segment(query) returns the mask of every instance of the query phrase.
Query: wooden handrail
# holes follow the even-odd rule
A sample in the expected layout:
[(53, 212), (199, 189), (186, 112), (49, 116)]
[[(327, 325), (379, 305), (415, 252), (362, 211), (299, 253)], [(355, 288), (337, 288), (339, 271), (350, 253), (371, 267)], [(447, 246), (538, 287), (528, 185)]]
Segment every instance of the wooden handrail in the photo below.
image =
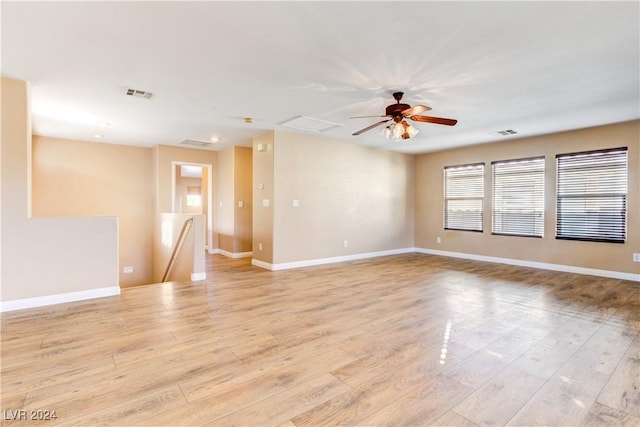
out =
[(186, 220), (183, 225), (170, 259), (161, 282), (166, 282), (179, 256), (182, 247), (191, 228), (194, 220), (193, 217)]

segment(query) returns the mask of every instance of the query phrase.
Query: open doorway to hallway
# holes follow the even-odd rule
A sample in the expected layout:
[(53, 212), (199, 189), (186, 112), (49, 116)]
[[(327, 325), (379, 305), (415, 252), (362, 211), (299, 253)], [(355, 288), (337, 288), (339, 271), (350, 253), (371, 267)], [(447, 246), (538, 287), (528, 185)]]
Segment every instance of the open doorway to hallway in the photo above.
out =
[(213, 242), (213, 173), (211, 164), (204, 164), (172, 161), (172, 213), (178, 213), (204, 215), (206, 223), (204, 240), (205, 244), (205, 248), (211, 254), (215, 246)]

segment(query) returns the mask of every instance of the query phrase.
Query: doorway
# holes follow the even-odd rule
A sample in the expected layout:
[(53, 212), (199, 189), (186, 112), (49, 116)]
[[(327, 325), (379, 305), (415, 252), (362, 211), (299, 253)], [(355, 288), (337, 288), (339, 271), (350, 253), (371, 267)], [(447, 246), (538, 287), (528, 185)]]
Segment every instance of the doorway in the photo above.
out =
[(201, 214), (205, 216), (206, 225), (205, 230), (205, 248), (209, 254), (214, 253), (213, 234), (213, 176), (211, 164), (205, 164), (186, 162), (172, 161), (172, 213), (182, 213)]

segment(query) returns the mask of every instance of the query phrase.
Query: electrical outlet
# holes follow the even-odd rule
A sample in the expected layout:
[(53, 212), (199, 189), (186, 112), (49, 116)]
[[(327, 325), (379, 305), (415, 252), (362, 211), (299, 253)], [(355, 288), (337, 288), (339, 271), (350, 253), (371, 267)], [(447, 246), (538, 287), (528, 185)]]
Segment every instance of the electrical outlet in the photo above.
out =
[(258, 250), (261, 251), (263, 250), (263, 246), (262, 243), (259, 243), (258, 246)]
[(640, 262), (640, 253), (634, 253), (633, 256), (633, 261), (636, 262)]
[(126, 266), (124, 267), (123, 268), (123, 272), (124, 274), (128, 274), (133, 273), (134, 269), (133, 270), (133, 266)]
[(439, 244), (443, 241), (442, 240), (441, 237), (437, 236), (439, 237), (436, 237), (436, 243)]
[(343, 244), (344, 248), (347, 248), (349, 243), (348, 240), (344, 240)]

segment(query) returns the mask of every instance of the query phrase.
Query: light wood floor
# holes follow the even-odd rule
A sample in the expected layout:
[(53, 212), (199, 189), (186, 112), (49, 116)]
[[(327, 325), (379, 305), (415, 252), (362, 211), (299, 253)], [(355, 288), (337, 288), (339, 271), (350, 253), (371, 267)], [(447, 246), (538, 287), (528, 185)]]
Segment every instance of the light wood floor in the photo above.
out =
[[(139, 425), (143, 426), (240, 425), (324, 426), (341, 425), (465, 425), (640, 425), (640, 285), (632, 282), (414, 254), (410, 254), (274, 273), (251, 266), (248, 259), (232, 260), (213, 255), (207, 282), (156, 285), (125, 289), (121, 296), (2, 314), (2, 409), (3, 425)], [(57, 419), (49, 421), (9, 421), (20, 411), (55, 411)]]

